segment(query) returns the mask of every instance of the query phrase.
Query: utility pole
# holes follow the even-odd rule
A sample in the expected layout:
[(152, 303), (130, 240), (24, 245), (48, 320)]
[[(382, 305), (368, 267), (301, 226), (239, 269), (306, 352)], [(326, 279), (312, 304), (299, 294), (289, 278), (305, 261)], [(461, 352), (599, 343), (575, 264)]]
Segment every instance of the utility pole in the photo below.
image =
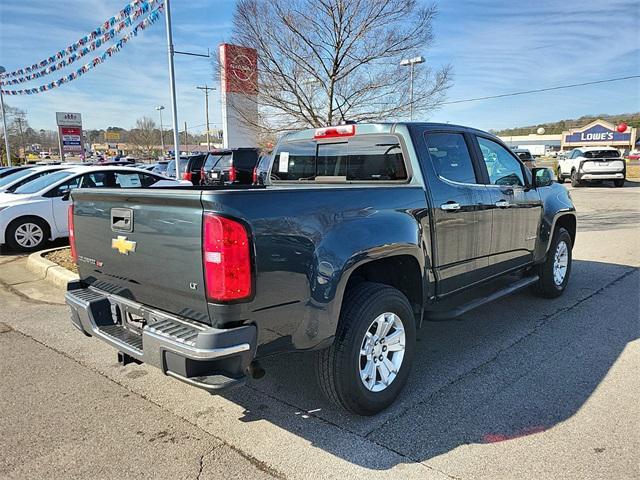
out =
[(170, 87), (171, 98), (172, 116), (173, 127), (174, 153), (176, 173), (176, 179), (180, 179), (180, 170), (179, 166), (180, 150), (178, 124), (177, 106), (175, 84), (174, 59), (174, 50), (171, 26), (170, 0), (164, 0), (165, 8), (165, 20), (167, 39)]
[[(0, 89), (0, 99), (1, 111), (3, 122), (3, 127), (5, 143), (5, 147), (7, 156), (7, 165), (12, 167), (12, 163), (10, 149), (8, 133), (6, 120), (6, 116), (3, 96), (1, 86)], [(6, 71), (4, 67), (0, 66), (0, 77)]]
[(184, 147), (188, 155), (189, 154), (188, 145), (188, 143), (187, 123), (185, 120), (184, 127), (184, 143), (185, 147)]
[(17, 117), (15, 121), (19, 124), (18, 125), (20, 136), (20, 146), (21, 144), (23, 158), (26, 158), (26, 151), (24, 143), (24, 136), (22, 126), (23, 119), (21, 117)]
[(414, 70), (414, 66), (417, 64), (424, 63), (425, 59), (421, 56), (417, 56), (409, 59), (405, 59), (401, 60), (400, 65), (405, 66), (410, 66), (410, 106), (409, 104), (410, 110), (410, 120), (413, 121), (413, 96)]
[(210, 138), (209, 111), (208, 93), (209, 90), (215, 90), (215, 88), (209, 87), (206, 84), (204, 87), (198, 86), (196, 88), (204, 91), (205, 95), (205, 105), (206, 127), (207, 151), (208, 153), (211, 149)]

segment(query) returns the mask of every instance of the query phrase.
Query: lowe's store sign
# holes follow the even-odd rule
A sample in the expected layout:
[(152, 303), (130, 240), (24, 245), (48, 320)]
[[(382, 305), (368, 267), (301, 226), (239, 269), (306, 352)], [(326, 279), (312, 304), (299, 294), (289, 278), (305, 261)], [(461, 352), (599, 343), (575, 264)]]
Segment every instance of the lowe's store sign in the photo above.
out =
[(576, 132), (565, 135), (565, 143), (576, 143), (585, 144), (592, 143), (623, 142), (629, 143), (631, 140), (631, 132), (620, 133), (603, 125), (598, 124), (582, 131)]

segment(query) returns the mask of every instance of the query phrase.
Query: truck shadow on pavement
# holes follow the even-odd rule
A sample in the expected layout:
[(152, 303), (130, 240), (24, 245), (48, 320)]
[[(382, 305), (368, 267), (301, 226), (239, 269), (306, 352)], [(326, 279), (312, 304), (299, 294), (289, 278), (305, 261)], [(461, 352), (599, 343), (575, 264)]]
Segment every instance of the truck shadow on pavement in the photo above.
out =
[(423, 462), (468, 444), (491, 444), (546, 431), (571, 418), (592, 395), (628, 344), (638, 337), (639, 307), (637, 297), (639, 280), (638, 269), (630, 266), (574, 260), (571, 285), (561, 298), (553, 300), (539, 299), (527, 290), (467, 314), (459, 320), (439, 323), (426, 322), (418, 332), (418, 346), (412, 374), (400, 398), (389, 409), (374, 417), (357, 417), (342, 411), (325, 400), (316, 384), (313, 354), (284, 355), (263, 361), (267, 376), (244, 387), (224, 393), (224, 397), (245, 408), (242, 421), (268, 421), (307, 440), (313, 445), (349, 462), (371, 469), (388, 469), (399, 463)]

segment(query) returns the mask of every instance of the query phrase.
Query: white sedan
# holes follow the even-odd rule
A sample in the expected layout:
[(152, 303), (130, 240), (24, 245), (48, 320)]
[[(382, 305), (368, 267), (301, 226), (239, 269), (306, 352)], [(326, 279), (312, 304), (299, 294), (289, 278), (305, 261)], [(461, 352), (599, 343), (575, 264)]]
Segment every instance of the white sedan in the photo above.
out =
[(139, 188), (144, 187), (185, 184), (185, 182), (172, 180), (146, 171), (129, 167), (101, 167), (79, 166), (65, 169), (40, 177), (17, 188), (11, 192), (0, 193), (0, 246), (6, 244), (14, 249), (22, 251), (33, 251), (42, 247), (47, 241), (68, 236), (68, 218), (69, 192), (75, 188)]
[(22, 168), (0, 179), (0, 192), (12, 191), (29, 182), (43, 176), (68, 168), (68, 166), (62, 165), (57, 165), (53, 166), (35, 166), (26, 168)]

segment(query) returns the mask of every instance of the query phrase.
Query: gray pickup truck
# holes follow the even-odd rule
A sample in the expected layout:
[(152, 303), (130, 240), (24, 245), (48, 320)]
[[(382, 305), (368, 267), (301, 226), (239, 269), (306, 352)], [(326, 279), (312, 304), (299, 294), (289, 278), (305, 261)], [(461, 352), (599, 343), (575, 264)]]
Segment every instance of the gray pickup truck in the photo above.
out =
[(513, 152), (493, 135), (467, 127), (428, 123), (342, 125), (287, 134), (275, 148), (265, 186), (74, 190), (70, 215), (70, 240), (81, 278), (69, 284), (66, 296), (73, 324), (85, 334), (99, 338), (117, 349), (121, 362), (145, 362), (182, 381), (211, 392), (243, 382), (249, 376), (258, 377), (264, 373), (257, 361), (270, 355), (296, 351), (315, 351), (319, 384), (328, 398), (355, 414), (372, 415), (391, 404), (405, 385), (416, 349), (416, 330), (423, 321), (451, 319), (485, 303), (530, 286), (545, 297), (561, 296), (569, 281), (576, 228), (575, 210), (566, 188), (554, 182), (549, 169), (527, 169)]

